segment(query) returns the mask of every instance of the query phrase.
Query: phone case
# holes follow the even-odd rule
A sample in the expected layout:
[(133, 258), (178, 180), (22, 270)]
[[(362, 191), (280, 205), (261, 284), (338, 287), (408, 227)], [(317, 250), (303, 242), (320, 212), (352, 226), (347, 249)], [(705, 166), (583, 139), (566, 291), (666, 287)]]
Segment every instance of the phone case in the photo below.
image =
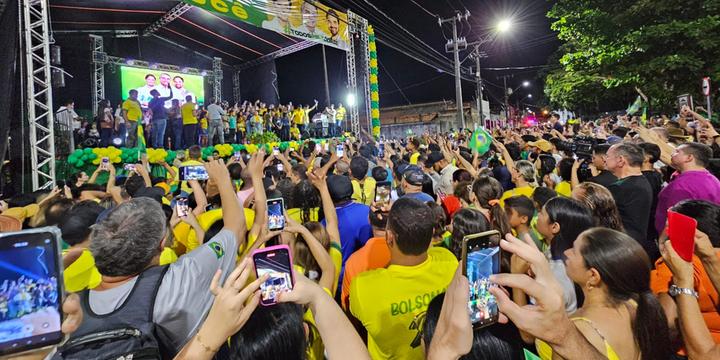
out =
[[(255, 272), (256, 278), (261, 277), (258, 275), (257, 268), (255, 265), (255, 258), (256, 254), (267, 253), (265, 252), (270, 252), (281, 249), (287, 250), (290, 266), (291, 289), (291, 291), (294, 287), (295, 282), (293, 265), (294, 263), (291, 250), (288, 245), (284, 245), (280, 244), (282, 245), (277, 245), (255, 250), (251, 253), (251, 257), (253, 261), (253, 265)], [(259, 303), (263, 306), (270, 306), (276, 304), (276, 303), (267, 304), (263, 304), (262, 299)]]
[(685, 215), (672, 211), (668, 211), (668, 217), (667, 234), (674, 249), (683, 260), (691, 262), (694, 251), (694, 238), (698, 221)]
[(500, 233), (496, 230), (490, 230), (484, 232), (468, 235), (464, 237), (462, 241), (461, 256), (462, 274), (466, 276), (467, 258), (467, 251), (468, 245), (469, 240), (472, 240), (478, 238), (484, 237), (488, 237), (494, 235), (500, 236)]

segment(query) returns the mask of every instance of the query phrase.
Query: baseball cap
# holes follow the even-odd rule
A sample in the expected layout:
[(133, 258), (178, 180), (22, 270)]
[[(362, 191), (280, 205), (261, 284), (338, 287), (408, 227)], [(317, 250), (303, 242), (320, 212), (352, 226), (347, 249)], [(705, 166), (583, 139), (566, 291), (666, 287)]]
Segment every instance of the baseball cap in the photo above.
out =
[(332, 200), (336, 202), (338, 201), (347, 200), (351, 198), (353, 193), (353, 188), (352, 184), (350, 180), (347, 176), (337, 175), (330, 175), (327, 179), (328, 188), (331, 196)]
[(425, 181), (425, 175), (423, 171), (419, 167), (412, 165), (408, 165), (402, 173), (403, 179), (412, 185), (418, 186), (422, 186)]
[(552, 145), (549, 141), (542, 139), (538, 139), (540, 140), (528, 142), (528, 146), (539, 148), (541, 151), (546, 152), (550, 152), (552, 149)]
[(614, 135), (612, 135), (608, 137), (606, 141), (609, 145), (613, 145), (619, 143), (623, 141), (623, 139), (618, 136)]
[(425, 162), (425, 166), (429, 168), (431, 167), (437, 162), (444, 159), (444, 155), (439, 151), (432, 151), (428, 156), (426, 161)]

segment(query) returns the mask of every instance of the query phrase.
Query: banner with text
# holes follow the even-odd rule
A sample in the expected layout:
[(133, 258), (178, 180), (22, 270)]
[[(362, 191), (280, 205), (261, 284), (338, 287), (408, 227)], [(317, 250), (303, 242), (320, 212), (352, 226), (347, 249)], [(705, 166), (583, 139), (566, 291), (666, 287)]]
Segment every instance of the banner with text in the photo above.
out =
[(348, 29), (347, 14), (333, 9), (318, 2), (307, 0), (181, 0), (184, 2), (212, 12), (255, 25), (259, 27), (295, 37), (313, 41), (344, 50), (348, 50)]

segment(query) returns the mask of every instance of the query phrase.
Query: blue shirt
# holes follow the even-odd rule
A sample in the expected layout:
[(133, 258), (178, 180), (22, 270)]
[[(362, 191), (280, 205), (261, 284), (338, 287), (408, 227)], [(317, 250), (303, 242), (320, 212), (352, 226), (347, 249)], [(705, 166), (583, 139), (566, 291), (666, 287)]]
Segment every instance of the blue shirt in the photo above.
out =
[[(369, 206), (360, 203), (350, 202), (336, 207), (336, 211), (338, 220), (342, 254), (342, 266), (338, 286), (338, 293), (340, 293), (340, 288), (344, 272), (344, 266), (346, 261), (354, 252), (362, 247), (372, 236), (372, 228), (369, 222), (369, 214), (370, 210)], [(322, 225), (326, 226), (326, 220), (322, 220)]]

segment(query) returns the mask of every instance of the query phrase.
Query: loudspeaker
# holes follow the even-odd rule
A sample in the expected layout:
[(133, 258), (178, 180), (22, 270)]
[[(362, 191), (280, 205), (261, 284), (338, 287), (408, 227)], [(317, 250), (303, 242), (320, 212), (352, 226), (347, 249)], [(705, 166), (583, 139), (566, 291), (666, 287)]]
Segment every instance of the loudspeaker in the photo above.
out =
[(61, 50), (60, 46), (55, 45), (51, 45), (50, 48), (50, 56), (51, 64), (57, 66), (61, 65)]
[(65, 75), (61, 68), (51, 68), (51, 78), (52, 86), (55, 88), (60, 88), (65, 87)]

